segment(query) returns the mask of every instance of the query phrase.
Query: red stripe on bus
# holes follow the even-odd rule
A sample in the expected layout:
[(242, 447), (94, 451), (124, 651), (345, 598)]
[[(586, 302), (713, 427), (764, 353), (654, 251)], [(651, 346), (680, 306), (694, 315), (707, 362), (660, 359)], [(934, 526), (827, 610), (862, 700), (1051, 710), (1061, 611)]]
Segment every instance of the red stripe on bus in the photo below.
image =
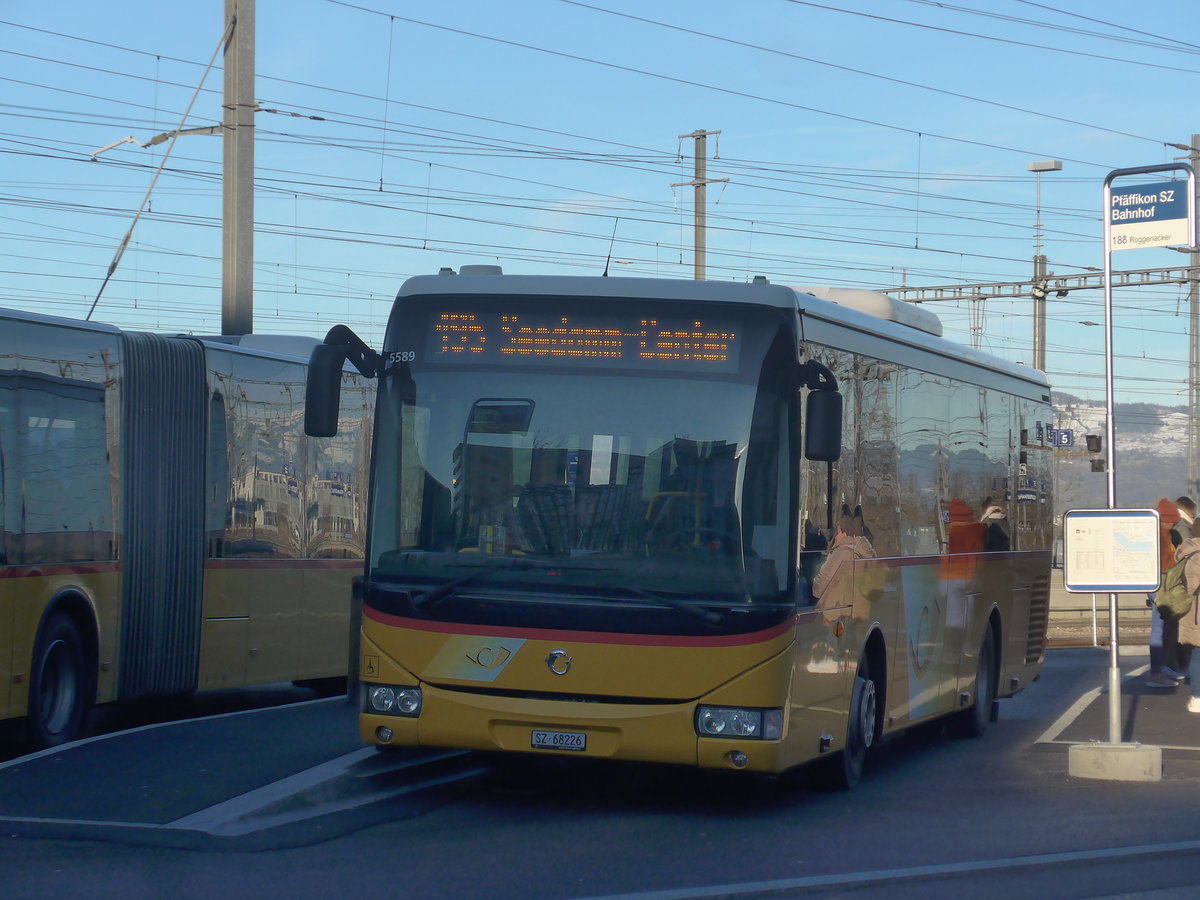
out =
[[(216, 569), (363, 569), (364, 562), (360, 559), (218, 559), (211, 558), (205, 561), (204, 568)], [(109, 574), (121, 571), (123, 564), (117, 561), (41, 564), (27, 564), (0, 566), (0, 578), (52, 577), (50, 576)]]
[(287, 559), (267, 558), (210, 558), (205, 561), (205, 568), (210, 569), (348, 569), (362, 570), (364, 566), (364, 559), (324, 559), (302, 558)]
[(1025, 557), (1036, 559), (1049, 556), (1049, 551), (1033, 550), (997, 551), (991, 552), (979, 551), (957, 554), (938, 554), (904, 557), (872, 557), (855, 561), (860, 566), (895, 568), (924, 565), (938, 566), (950, 561), (956, 561), (971, 558), (978, 562), (997, 561), (1005, 561), (1009, 562)]
[(93, 575), (114, 573), (120, 570), (120, 564), (116, 562), (92, 562), (88, 563), (71, 563), (42, 565), (38, 564), (25, 564), (0, 567), (0, 578), (52, 577), (66, 575)]
[(517, 638), (563, 642), (567, 641), (606, 644), (620, 644), (638, 646), (712, 647), (749, 645), (773, 639), (792, 629), (795, 621), (792, 617), (769, 629), (743, 634), (715, 636), (650, 635), (622, 633), (574, 631), (532, 628), (525, 629), (421, 620), (384, 613), (370, 607), (364, 607), (363, 615), (384, 625), (434, 633)]

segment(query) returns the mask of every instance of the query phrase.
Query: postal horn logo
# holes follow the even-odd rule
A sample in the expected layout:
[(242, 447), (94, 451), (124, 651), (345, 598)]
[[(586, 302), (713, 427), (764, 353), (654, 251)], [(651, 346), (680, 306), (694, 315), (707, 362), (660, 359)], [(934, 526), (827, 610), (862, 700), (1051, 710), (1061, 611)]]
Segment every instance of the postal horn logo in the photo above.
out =
[(501, 667), (511, 658), (512, 652), (502, 645), (495, 648), (486, 646), (477, 649), (472, 653), (466, 654), (467, 658), (481, 668), (486, 669), (493, 669)]
[(518, 655), (525, 639), (504, 638), (495, 636), (465, 635), (456, 635), (448, 638), (430, 661), (426, 670), (430, 678), (458, 679), (476, 682), (495, 682)]
[(564, 649), (553, 649), (546, 659), (546, 663), (551, 673), (561, 676), (568, 673), (572, 665), (572, 658)]

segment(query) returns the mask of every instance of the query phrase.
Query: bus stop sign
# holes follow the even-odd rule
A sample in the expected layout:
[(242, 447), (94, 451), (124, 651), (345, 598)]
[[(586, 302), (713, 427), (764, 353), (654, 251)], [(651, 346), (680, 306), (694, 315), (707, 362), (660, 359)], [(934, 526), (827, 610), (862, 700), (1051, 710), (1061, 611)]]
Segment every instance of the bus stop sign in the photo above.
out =
[(1191, 242), (1188, 226), (1188, 182), (1184, 180), (1137, 185), (1112, 191), (1109, 203), (1109, 251), (1163, 246), (1190, 246)]

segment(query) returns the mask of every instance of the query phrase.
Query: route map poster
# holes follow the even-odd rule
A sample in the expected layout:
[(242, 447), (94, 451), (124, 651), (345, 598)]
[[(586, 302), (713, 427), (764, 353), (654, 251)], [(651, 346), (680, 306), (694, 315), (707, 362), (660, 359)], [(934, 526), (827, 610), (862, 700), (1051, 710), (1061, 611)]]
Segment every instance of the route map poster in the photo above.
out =
[(1094, 592), (1098, 593), (1149, 592), (1157, 590), (1160, 576), (1159, 537), (1159, 516), (1154, 509), (1106, 509), (1102, 510), (1071, 510), (1064, 515), (1063, 530), (1065, 548), (1064, 585), (1067, 592)]

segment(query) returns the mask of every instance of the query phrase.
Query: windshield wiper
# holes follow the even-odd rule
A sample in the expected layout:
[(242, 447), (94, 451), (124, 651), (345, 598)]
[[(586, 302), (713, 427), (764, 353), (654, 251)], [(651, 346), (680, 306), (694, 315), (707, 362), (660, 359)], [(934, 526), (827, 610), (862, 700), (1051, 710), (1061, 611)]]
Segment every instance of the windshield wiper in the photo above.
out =
[(410, 603), (414, 609), (435, 605), (453, 594), (460, 588), (472, 582), (501, 570), (511, 568), (527, 569), (536, 567), (532, 561), (526, 560), (506, 560), (481, 567), (476, 571), (417, 593), (410, 594)]
[(507, 558), (502, 562), (498, 561), (489, 565), (481, 566), (478, 570), (450, 581), (410, 595), (410, 601), (413, 608), (418, 609), (434, 605), (456, 594), (459, 589), (482, 578), (500, 571), (511, 569), (526, 570), (534, 569), (545, 570), (593, 570), (599, 567), (553, 563), (525, 558)]
[(680, 611), (713, 626), (718, 626), (724, 623), (726, 615), (700, 606), (697, 601), (692, 601), (676, 597), (666, 593), (647, 590), (624, 585), (623, 590), (639, 598)]

